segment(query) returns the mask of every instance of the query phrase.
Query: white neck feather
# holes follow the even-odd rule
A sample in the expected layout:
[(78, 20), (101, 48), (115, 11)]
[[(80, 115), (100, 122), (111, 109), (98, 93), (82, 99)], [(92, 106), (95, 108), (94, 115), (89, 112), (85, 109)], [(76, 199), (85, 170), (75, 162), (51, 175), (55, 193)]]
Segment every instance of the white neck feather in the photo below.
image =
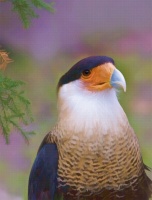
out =
[(78, 80), (71, 82), (62, 86), (59, 91), (58, 98), (59, 119), (59, 123), (66, 129), (70, 130), (74, 133), (83, 133), (90, 136), (96, 132), (98, 134), (119, 134), (120, 130), (119, 130), (126, 121), (127, 119), (125, 114), (123, 110), (118, 101), (115, 89), (109, 89), (99, 92), (93, 92), (85, 90), (82, 86), (81, 82)]

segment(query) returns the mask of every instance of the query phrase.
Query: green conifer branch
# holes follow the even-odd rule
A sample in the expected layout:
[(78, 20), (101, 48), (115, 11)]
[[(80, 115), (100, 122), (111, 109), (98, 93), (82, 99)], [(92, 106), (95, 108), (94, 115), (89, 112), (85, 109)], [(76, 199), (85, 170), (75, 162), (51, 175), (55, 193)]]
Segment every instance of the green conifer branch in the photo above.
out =
[(29, 2), (26, 0), (14, 0), (12, 1), (13, 7), (13, 11), (17, 12), (25, 28), (28, 28), (30, 24), (30, 22), (32, 18), (36, 18), (38, 17), (31, 6), (30, 2)]
[(29, 100), (25, 98), (24, 92), (21, 88), (21, 87), (24, 83), (21, 81), (15, 81), (11, 79), (4, 76), (2, 72), (0, 74), (0, 123), (1, 131), (6, 141), (6, 143), (9, 143), (9, 138), (12, 127), (14, 127), (22, 134), (24, 138), (28, 141), (28, 136), (29, 134), (33, 134), (33, 132), (27, 131), (22, 128), (22, 125), (27, 125), (33, 121), (33, 120), (30, 109), (30, 104)]
[(13, 7), (13, 11), (17, 12), (25, 28), (28, 28), (30, 24), (32, 19), (35, 18), (39, 17), (38, 16), (35, 12), (34, 9), (37, 8), (42, 9), (42, 8), (51, 12), (54, 12), (53, 6), (53, 2), (49, 3), (47, 3), (42, 0), (11, 0), (10, 2), (12, 3)]

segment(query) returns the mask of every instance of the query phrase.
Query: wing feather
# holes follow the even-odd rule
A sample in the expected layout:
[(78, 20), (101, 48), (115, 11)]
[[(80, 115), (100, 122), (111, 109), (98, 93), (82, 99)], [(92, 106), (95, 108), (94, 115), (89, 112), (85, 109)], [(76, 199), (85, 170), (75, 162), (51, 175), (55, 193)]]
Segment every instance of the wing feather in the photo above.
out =
[(55, 143), (48, 143), (50, 144), (46, 144), (42, 145), (38, 152), (38, 153), (30, 173), (28, 189), (28, 200), (48, 200), (46, 199), (53, 200), (54, 198), (54, 196), (57, 185), (57, 179), (58, 159), (58, 152), (57, 147)]

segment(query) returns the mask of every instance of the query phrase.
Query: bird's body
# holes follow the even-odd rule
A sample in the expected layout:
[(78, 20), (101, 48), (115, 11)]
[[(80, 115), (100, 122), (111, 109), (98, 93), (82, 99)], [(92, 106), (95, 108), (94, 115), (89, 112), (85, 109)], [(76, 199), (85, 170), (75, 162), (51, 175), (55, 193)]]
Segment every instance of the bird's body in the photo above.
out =
[[(41, 145), (35, 162), (32, 169), (29, 182), (29, 200), (57, 200), (57, 199), (72, 200), (149, 200), (152, 191), (151, 186), (151, 180), (147, 177), (141, 155), (138, 140), (133, 130), (129, 124), (127, 117), (117, 99), (116, 91), (113, 87), (120, 85), (120, 81), (125, 90), (125, 82), (121, 75), (115, 71), (113, 60), (107, 57), (92, 57), (83, 60), (78, 63), (67, 73), (59, 80), (58, 102), (59, 118), (57, 124), (53, 129), (44, 139)], [(92, 77), (85, 74), (82, 74), (86, 68), (91, 69)], [(98, 81), (98, 76), (103, 76), (102, 81)], [(109, 82), (111, 80), (115, 81), (110, 85)], [(101, 65), (103, 70), (99, 71)], [(117, 76), (121, 76), (119, 81)], [(95, 64), (93, 59), (96, 59)], [(94, 80), (93, 74), (96, 78)], [(49, 156), (51, 157), (49, 161)], [(105, 68), (106, 72), (104, 73)]]

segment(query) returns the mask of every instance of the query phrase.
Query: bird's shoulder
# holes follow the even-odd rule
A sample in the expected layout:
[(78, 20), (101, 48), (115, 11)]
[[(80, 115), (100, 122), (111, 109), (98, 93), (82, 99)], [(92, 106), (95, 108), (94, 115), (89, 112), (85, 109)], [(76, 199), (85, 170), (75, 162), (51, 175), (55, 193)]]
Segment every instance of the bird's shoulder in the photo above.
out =
[(56, 144), (57, 142), (57, 136), (56, 132), (57, 132), (56, 128), (53, 128), (50, 132), (46, 134), (41, 143), (39, 147), (38, 152), (38, 154), (40, 150), (47, 144)]

